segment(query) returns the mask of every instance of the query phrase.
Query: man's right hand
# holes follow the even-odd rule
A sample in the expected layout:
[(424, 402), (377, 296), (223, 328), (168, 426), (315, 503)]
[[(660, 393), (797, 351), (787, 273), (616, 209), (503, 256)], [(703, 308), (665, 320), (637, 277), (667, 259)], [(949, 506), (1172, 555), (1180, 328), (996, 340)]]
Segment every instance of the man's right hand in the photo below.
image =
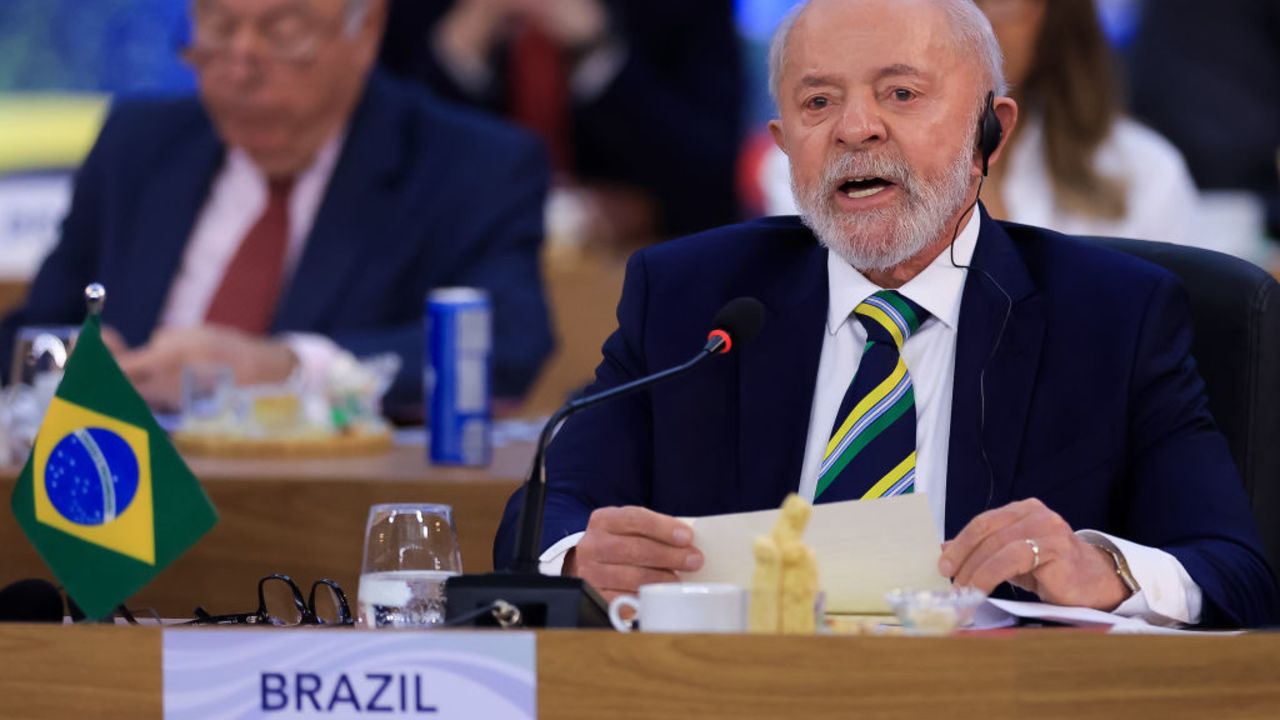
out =
[(440, 21), (439, 49), (448, 55), (451, 61), (468, 66), (487, 67), (491, 51), (496, 43), (503, 37), (514, 17), (513, 0), (462, 0), (456, 2)]
[(581, 576), (609, 601), (621, 594), (636, 594), (640, 585), (678, 581), (677, 571), (692, 571), (703, 567), (703, 554), (694, 546), (692, 529), (681, 520), (640, 507), (629, 506), (596, 509), (591, 515), (584, 535), (576, 547), (566, 557), (563, 574)]
[(129, 351), (129, 346), (120, 333), (114, 328), (110, 326), (102, 326), (100, 334), (101, 338), (108, 351), (114, 356), (118, 358)]

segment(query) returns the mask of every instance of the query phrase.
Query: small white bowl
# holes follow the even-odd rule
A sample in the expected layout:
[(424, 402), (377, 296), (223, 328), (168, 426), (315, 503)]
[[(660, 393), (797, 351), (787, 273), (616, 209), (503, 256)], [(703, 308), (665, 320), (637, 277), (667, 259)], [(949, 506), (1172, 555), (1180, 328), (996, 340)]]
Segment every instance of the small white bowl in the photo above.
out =
[(986, 599), (986, 595), (975, 589), (966, 587), (940, 591), (924, 591), (907, 588), (893, 590), (886, 594), (886, 599), (906, 632), (915, 635), (947, 635), (972, 624), (976, 612)]

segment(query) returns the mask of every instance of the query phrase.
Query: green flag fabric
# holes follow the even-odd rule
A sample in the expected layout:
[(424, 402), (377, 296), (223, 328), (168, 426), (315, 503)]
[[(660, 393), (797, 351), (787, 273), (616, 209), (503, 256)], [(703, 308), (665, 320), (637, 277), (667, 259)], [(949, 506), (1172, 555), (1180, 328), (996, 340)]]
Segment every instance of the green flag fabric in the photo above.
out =
[(67, 592), (90, 618), (105, 617), (190, 547), (217, 522), (217, 511), (101, 340), (100, 319), (93, 314), (85, 320), (58, 388), (36, 438), (34, 448), (14, 488), (11, 507), (18, 523)]

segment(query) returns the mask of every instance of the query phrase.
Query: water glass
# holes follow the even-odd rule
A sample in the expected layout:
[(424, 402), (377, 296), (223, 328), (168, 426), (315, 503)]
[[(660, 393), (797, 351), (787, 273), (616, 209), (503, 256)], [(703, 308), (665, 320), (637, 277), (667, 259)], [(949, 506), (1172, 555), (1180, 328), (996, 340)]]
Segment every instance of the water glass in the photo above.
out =
[(22, 384), (30, 386), (35, 386), (39, 377), (46, 375), (55, 375), (59, 377), (72, 350), (79, 331), (79, 326), (27, 326), (19, 328), (16, 336), (9, 380), (12, 385)]
[(443, 623), (445, 616), (444, 582), (463, 571), (451, 506), (439, 504), (381, 504), (370, 507), (365, 540), (363, 565), (358, 592), (358, 622), (362, 627), (375, 628), (429, 627)]
[(225, 423), (230, 421), (233, 394), (235, 389), (233, 368), (229, 365), (212, 363), (197, 363), (183, 366), (181, 373), (181, 410), (183, 423), (204, 425)]

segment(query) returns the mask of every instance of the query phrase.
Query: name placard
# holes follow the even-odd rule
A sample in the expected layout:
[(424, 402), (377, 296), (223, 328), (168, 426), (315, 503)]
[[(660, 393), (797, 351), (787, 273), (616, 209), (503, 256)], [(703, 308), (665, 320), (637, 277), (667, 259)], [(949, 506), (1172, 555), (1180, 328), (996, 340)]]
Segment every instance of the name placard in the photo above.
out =
[(233, 718), (401, 718), (521, 720), (536, 718), (536, 668), (535, 635), (528, 633), (444, 631), (354, 631), (330, 629), (209, 629), (167, 629), (163, 636), (164, 715), (167, 720)]

